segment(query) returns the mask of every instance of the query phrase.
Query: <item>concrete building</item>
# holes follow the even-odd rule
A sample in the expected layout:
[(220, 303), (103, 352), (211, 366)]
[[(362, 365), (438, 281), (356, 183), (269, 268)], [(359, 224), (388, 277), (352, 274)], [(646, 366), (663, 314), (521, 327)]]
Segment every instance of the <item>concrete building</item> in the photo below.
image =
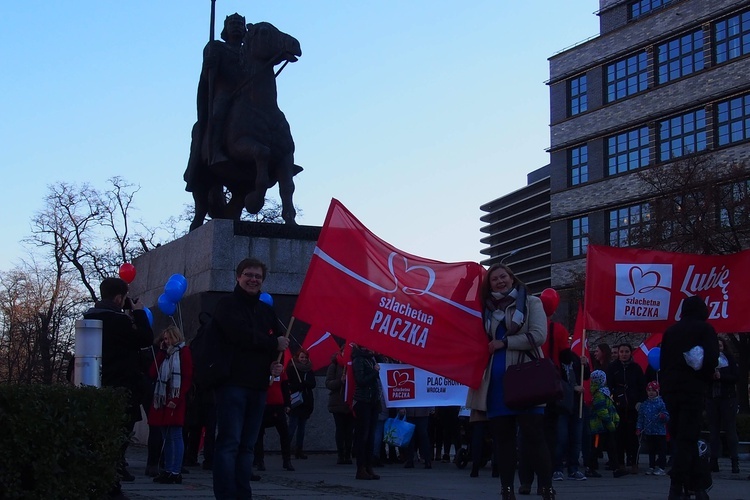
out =
[[(600, 0), (600, 35), (550, 57), (550, 116), (549, 213), (551, 286), (560, 291), (574, 286), (578, 275), (584, 272), (588, 243), (625, 246), (636, 244), (632, 235), (650, 221), (652, 197), (636, 173), (692, 158), (711, 156), (717, 165), (747, 161), (750, 153), (750, 0)], [(501, 258), (510, 246), (501, 244), (501, 232), (510, 230), (498, 224), (485, 228), (492, 234), (482, 240), (490, 245), (488, 262)], [(482, 207), (490, 212), (483, 220), (516, 203), (514, 192)], [(529, 221), (525, 229), (514, 227), (514, 238), (537, 232), (537, 227)], [(749, 182), (745, 179), (732, 186), (739, 196), (746, 196)]]
[(485, 204), (479, 208), (488, 214), (481, 217), (481, 221), (487, 223), (480, 231), (490, 234), (480, 240), (490, 246), (480, 252), (490, 257), (481, 263), (488, 266), (500, 261), (511, 265), (517, 277), (527, 284), (532, 293), (538, 293), (551, 286), (550, 261), (550, 188), (549, 165), (527, 174), (528, 185), (512, 193)]

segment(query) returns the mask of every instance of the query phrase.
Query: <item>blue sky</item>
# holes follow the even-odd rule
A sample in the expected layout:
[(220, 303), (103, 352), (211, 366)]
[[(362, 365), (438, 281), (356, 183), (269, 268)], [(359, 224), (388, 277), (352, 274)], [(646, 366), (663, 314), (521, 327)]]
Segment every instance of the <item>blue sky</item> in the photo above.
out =
[[(422, 0), (345, 1), (341, 0), (216, 0), (217, 38), (225, 16), (238, 11), (250, 22), (267, 21), (300, 40), (303, 57), (287, 67), (278, 79), (279, 104), (291, 126), (296, 146), (295, 162), (306, 169), (296, 179), (295, 203), (304, 211), (299, 224), (322, 225), (331, 198), (337, 198), (374, 233), (404, 251), (440, 261), (481, 261), (480, 205), (525, 186), (527, 173), (548, 163), (549, 129), (548, 56), (598, 33), (597, 0), (470, 1)], [(190, 147), (190, 130), (196, 118), (195, 100), (202, 50), (209, 37), (210, 0), (51, 1), (27, 0), (6, 6), (0, 19), (0, 117), (0, 163), (5, 180), (0, 185), (0, 208), (4, 215), (0, 270), (7, 270), (27, 253), (19, 241), (30, 234), (30, 220), (51, 183), (64, 181), (104, 187), (108, 178), (117, 175), (142, 186), (136, 200), (137, 216), (154, 227), (193, 201), (181, 180)]]

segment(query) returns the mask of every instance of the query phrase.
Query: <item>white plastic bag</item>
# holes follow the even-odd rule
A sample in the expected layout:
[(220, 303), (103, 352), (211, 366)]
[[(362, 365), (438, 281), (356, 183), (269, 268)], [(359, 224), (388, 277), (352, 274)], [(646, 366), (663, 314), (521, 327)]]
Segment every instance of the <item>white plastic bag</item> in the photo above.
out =
[(685, 359), (687, 364), (696, 371), (700, 370), (703, 366), (704, 354), (704, 349), (700, 346), (695, 346), (688, 351), (683, 353)]

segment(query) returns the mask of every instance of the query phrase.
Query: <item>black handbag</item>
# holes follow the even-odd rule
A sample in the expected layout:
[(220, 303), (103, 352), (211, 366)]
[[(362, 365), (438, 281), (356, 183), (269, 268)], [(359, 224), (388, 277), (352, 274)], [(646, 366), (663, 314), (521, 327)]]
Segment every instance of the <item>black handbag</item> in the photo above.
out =
[[(561, 376), (558, 369), (550, 358), (538, 358), (535, 348), (524, 352), (531, 360), (507, 367), (503, 380), (504, 398), (506, 406), (512, 410), (526, 410), (536, 406), (553, 402), (562, 399), (564, 395)], [(532, 346), (533, 342), (530, 334), (525, 332)]]

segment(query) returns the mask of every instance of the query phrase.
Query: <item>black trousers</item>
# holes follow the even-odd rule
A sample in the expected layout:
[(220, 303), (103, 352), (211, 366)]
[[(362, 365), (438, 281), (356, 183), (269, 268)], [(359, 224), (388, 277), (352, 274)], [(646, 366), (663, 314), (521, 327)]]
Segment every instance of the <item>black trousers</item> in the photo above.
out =
[(538, 477), (538, 485), (542, 487), (551, 487), (552, 481), (552, 464), (543, 429), (544, 416), (540, 414), (523, 414), (517, 415), (495, 417), (488, 420), (495, 447), (495, 454), (498, 458), (501, 483), (502, 487), (512, 487), (516, 471), (517, 455), (517, 432), (520, 432), (522, 445), (520, 448), (521, 462), (529, 464)]

